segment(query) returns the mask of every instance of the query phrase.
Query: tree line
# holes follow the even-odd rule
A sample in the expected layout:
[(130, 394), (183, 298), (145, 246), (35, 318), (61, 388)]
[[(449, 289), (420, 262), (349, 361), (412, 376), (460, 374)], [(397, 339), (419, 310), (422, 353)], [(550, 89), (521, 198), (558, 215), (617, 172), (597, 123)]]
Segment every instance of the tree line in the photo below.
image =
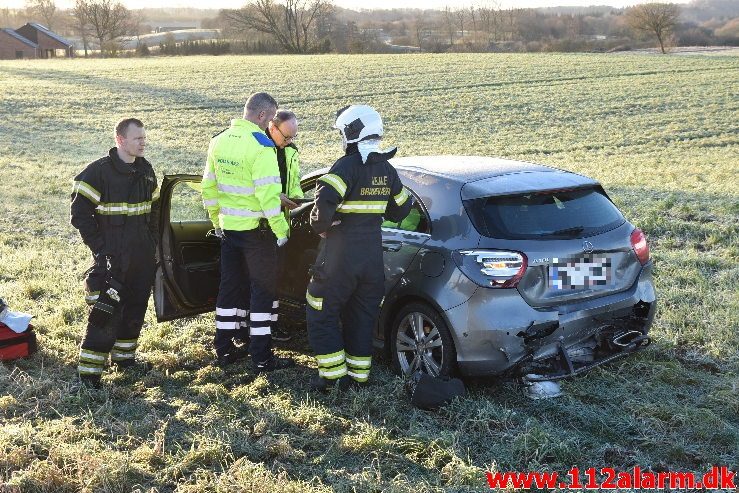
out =
[[(696, 0), (687, 6), (668, 3), (650, 3), (622, 9), (604, 7), (531, 9), (501, 8), (495, 0), (480, 0), (474, 5), (462, 8), (377, 10), (357, 12), (336, 7), (331, 0), (250, 0), (240, 9), (221, 9), (215, 17), (202, 19), (202, 27), (219, 29), (221, 39), (213, 41), (192, 40), (180, 41), (168, 38), (153, 47), (139, 41), (135, 54), (144, 56), (154, 53), (170, 55), (240, 53), (364, 53), (410, 51), (433, 52), (465, 51), (603, 51), (641, 46), (645, 43), (654, 43), (664, 54), (670, 45), (739, 44), (739, 8), (724, 7), (721, 0)], [(73, 9), (61, 12), (52, 0), (29, 0), (24, 14), (39, 20), (52, 29), (56, 26), (80, 39), (86, 57), (93, 43), (102, 54), (113, 55), (121, 51), (121, 39), (140, 36), (152, 30), (143, 10), (128, 10), (119, 0), (76, 0)], [(729, 15), (702, 21), (685, 19), (680, 11), (698, 8), (698, 4), (705, 9), (722, 7)], [(0, 9), (0, 22), (8, 26), (12, 14), (9, 9)]]

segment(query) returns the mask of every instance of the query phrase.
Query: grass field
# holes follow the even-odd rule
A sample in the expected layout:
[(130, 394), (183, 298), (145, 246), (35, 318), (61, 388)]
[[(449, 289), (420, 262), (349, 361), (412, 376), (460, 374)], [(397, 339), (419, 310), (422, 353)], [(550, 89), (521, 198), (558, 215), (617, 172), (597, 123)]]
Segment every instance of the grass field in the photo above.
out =
[[(35, 313), (41, 349), (32, 359), (0, 366), (0, 491), (180, 492), (365, 491), (379, 492), (484, 491), (486, 470), (567, 470), (571, 466), (703, 471), (715, 463), (739, 469), (739, 57), (682, 57), (638, 55), (473, 55), (158, 58), (152, 60), (0, 61), (0, 197), (0, 293), (13, 309)], [(376, 365), (371, 389), (318, 397), (305, 391), (314, 364), (303, 335), (281, 351), (297, 358), (302, 367), (257, 379), (245, 368), (223, 371), (209, 365), (212, 316), (157, 325), (150, 307), (142, 337), (142, 351), (156, 367), (146, 375), (107, 374), (102, 392), (69, 392), (86, 315), (81, 282), (90, 257), (68, 220), (70, 179), (112, 145), (112, 127), (120, 117), (136, 115), (148, 124), (149, 157), (158, 173), (201, 172), (209, 138), (239, 114), (247, 94), (267, 89), (301, 118), (299, 145), (306, 170), (333, 163), (342, 150), (331, 125), (335, 109), (353, 102), (368, 102), (385, 117), (388, 142), (399, 146), (399, 154), (471, 154), (505, 156), (554, 165), (598, 178), (628, 218), (647, 232), (655, 261), (660, 308), (652, 333), (655, 343), (641, 353), (563, 385), (565, 396), (551, 401), (528, 401), (514, 382), (471, 382), (469, 396), (434, 414), (411, 408), (400, 381), (383, 365)]]

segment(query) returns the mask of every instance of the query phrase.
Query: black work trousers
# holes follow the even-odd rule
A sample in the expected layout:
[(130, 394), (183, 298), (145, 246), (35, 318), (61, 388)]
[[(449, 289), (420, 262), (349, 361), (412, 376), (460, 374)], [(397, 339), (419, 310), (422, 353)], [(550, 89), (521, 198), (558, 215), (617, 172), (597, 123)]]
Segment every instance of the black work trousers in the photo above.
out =
[(225, 230), (221, 246), (221, 277), (216, 306), (216, 332), (214, 343), (217, 355), (221, 356), (231, 350), (234, 338), (245, 340), (247, 331), (251, 356), (255, 363), (260, 363), (269, 359), (272, 355), (271, 333), (273, 304), (276, 297), (276, 281), (275, 277), (277, 248), (275, 236), (269, 228), (260, 228), (255, 230), (239, 231)]
[(371, 364), (373, 328), (376, 324), (380, 306), (384, 293), (384, 268), (380, 234), (350, 236), (343, 232), (331, 230), (311, 271), (312, 276), (308, 287), (306, 311), (309, 342), (316, 355), (319, 375), (327, 379), (337, 379), (347, 374), (357, 381), (363, 382), (368, 379)]
[[(154, 279), (155, 270), (154, 246), (147, 235), (139, 241), (131, 242), (122, 254), (110, 260), (112, 274), (123, 286), (120, 303), (104, 326), (98, 326), (89, 320), (81, 346), (78, 370), (81, 374), (101, 375), (109, 354), (112, 362), (123, 362), (134, 359)], [(105, 290), (109, 273), (106, 259), (99, 256), (85, 278), (86, 300), (90, 305), (94, 305), (100, 295), (101, 290)]]

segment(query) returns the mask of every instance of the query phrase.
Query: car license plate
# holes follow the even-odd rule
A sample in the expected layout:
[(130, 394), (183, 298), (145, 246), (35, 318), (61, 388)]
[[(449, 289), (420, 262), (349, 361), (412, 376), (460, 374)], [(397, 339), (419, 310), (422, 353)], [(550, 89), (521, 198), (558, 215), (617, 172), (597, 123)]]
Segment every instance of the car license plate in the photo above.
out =
[(611, 258), (600, 255), (587, 255), (582, 257), (557, 259), (556, 257), (552, 259), (552, 263), (549, 267), (549, 287), (558, 290), (573, 290), (598, 286), (607, 286), (611, 284), (612, 276)]

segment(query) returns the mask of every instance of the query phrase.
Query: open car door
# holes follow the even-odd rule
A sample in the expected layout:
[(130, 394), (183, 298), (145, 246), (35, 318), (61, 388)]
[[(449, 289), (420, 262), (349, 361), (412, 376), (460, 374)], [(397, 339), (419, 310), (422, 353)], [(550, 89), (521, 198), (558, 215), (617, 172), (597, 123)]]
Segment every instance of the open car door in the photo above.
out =
[[(220, 280), (220, 239), (207, 234), (213, 227), (202, 204), (199, 175), (165, 175), (161, 188), (160, 197), (160, 234), (158, 250), (160, 261), (155, 277), (154, 296), (157, 320), (161, 322), (214, 311)], [(315, 262), (321, 238), (313, 232), (308, 220), (313, 203), (308, 201), (291, 212), (291, 237), (284, 247), (284, 265), (277, 283), (278, 297), (282, 300), (280, 312), (290, 318), (304, 319), (305, 294), (310, 276), (309, 268)], [(428, 236), (429, 220), (419, 201), (407, 219), (400, 223), (383, 223), (383, 245), (386, 280), (385, 291), (387, 295), (397, 283)], [(327, 172), (327, 168), (307, 174), (300, 182), (307, 200), (313, 199), (317, 179)]]
[(199, 314), (215, 310), (215, 306), (220, 277), (220, 240), (214, 236), (207, 236), (213, 227), (203, 206), (200, 191), (201, 176), (179, 174), (165, 176), (160, 191), (159, 239), (158, 254), (160, 261), (157, 268), (154, 286), (154, 297), (157, 320), (161, 322)]

